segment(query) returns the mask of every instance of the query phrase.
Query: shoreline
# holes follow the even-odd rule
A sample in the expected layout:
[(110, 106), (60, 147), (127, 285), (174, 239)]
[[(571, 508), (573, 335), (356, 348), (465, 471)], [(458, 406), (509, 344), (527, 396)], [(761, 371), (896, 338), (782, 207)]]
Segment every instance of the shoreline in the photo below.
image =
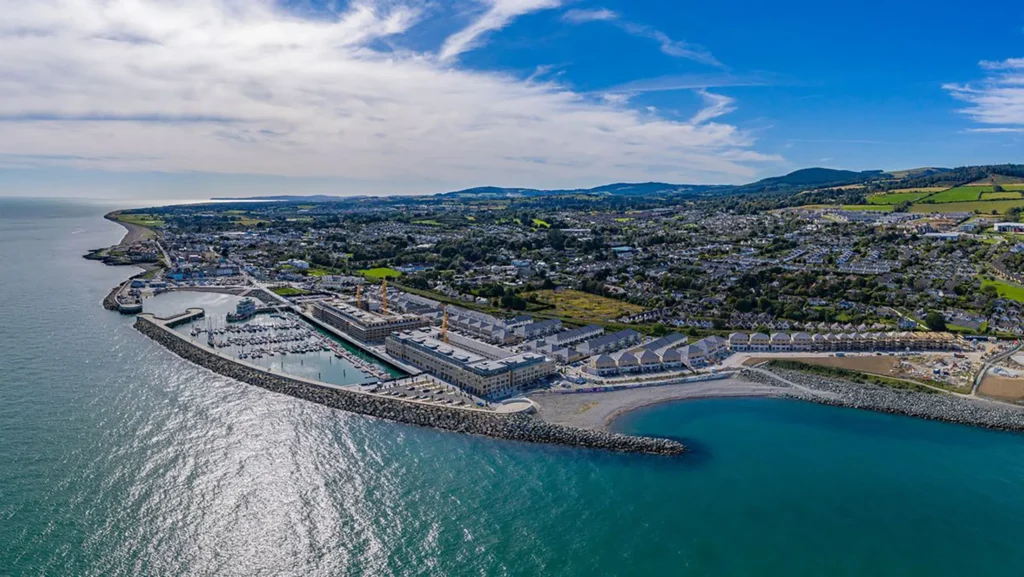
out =
[(115, 246), (129, 245), (147, 238), (154, 238), (156, 235), (154, 230), (136, 224), (124, 222), (116, 218), (120, 211), (114, 211), (105, 214), (103, 218), (119, 225), (126, 229), (126, 233), (119, 242)]
[(539, 418), (551, 423), (579, 428), (612, 432), (615, 422), (632, 412), (668, 403), (717, 398), (772, 398), (808, 402), (818, 404), (1003, 431), (1024, 432), (1024, 407), (996, 402), (981, 398), (966, 398), (944, 393), (926, 393), (899, 391), (836, 380), (821, 380), (788, 373), (772, 377), (748, 371), (725, 380), (605, 392), (571, 394), (538, 392), (527, 396), (537, 404)]
[(538, 405), (538, 417), (550, 423), (586, 429), (610, 432), (614, 421), (631, 412), (665, 403), (710, 398), (789, 397), (784, 389), (736, 378), (696, 382), (604, 392), (584, 393), (561, 393), (539, 392), (526, 395)]
[(786, 370), (769, 371), (748, 369), (741, 374), (741, 378), (771, 386), (786, 392), (786, 397), (825, 405), (855, 409), (1002, 431), (1024, 432), (1024, 406), (1007, 404), (982, 398), (968, 397), (946, 393), (927, 393), (906, 391), (874, 385), (857, 383)]

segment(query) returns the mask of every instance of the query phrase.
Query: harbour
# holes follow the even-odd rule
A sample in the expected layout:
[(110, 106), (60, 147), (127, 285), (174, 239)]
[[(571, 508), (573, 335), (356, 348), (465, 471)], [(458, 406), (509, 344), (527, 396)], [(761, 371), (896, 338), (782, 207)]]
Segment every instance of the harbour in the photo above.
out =
[(274, 371), (313, 379), (337, 385), (369, 385), (401, 377), (402, 373), (370, 359), (314, 327), (294, 312), (284, 311), (257, 313), (255, 303), (245, 297), (207, 292), (178, 291), (149, 298), (145, 301), (147, 312), (157, 312), (160, 316), (173, 314), (190, 307), (201, 307), (206, 314), (202, 318), (175, 325), (173, 329), (184, 334), (194, 343), (214, 349), (221, 353)]

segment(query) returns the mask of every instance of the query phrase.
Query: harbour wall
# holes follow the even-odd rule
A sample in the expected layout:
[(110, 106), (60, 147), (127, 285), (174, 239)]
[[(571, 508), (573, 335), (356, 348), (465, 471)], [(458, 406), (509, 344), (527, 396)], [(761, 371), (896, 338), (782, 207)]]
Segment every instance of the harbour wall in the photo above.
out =
[[(761, 372), (744, 369), (739, 374), (744, 380), (783, 388), (788, 396), (821, 404), (880, 412), (999, 430), (1024, 431), (1024, 408), (939, 392), (927, 393), (894, 389), (877, 385), (863, 384), (806, 373), (781, 369)], [(808, 392), (790, 387), (787, 381), (806, 388)]]
[(408, 424), (516, 441), (570, 446), (619, 452), (664, 455), (679, 455), (687, 450), (681, 443), (668, 439), (633, 436), (594, 430), (588, 430), (552, 424), (522, 413), (503, 414), (472, 408), (457, 408), (405, 401), (397, 398), (335, 387), (273, 373), (234, 361), (190, 342), (149, 315), (141, 315), (136, 319), (135, 328), (179, 356), (216, 373), (275, 392), (351, 412)]
[(116, 297), (128, 281), (126, 281), (111, 289), (111, 290), (103, 300), (102, 305), (104, 309), (115, 312), (119, 311), (119, 306), (117, 302)]

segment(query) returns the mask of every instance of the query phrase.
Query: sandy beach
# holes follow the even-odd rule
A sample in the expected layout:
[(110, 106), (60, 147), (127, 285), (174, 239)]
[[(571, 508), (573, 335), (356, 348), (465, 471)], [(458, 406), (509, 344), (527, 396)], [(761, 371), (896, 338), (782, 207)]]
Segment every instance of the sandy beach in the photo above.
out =
[(607, 430), (615, 418), (632, 410), (665, 402), (681, 400), (715, 397), (758, 396), (781, 396), (786, 389), (735, 379), (720, 380), (641, 388), (603, 393), (584, 393), (572, 394), (541, 392), (528, 395), (538, 404), (538, 414), (543, 420), (553, 423), (582, 428)]

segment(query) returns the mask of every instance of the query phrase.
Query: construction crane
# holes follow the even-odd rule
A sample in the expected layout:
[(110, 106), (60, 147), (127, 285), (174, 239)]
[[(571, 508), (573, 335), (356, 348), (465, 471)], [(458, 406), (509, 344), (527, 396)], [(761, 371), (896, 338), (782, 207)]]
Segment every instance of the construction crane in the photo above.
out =
[(387, 278), (383, 277), (380, 291), (381, 301), (381, 310), (382, 314), (388, 314), (387, 293)]
[(442, 340), (446, 345), (448, 342), (448, 315), (447, 304), (442, 305), (443, 313), (441, 328), (441, 334)]
[(362, 285), (357, 285), (356, 294), (356, 300), (357, 308), (362, 308)]

